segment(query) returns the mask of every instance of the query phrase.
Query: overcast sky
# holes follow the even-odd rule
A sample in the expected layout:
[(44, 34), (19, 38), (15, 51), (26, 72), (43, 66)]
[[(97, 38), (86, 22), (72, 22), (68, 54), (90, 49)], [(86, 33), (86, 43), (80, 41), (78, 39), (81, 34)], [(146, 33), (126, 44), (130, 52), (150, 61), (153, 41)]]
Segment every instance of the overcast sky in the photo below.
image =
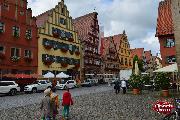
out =
[[(152, 50), (152, 51), (155, 56), (155, 53), (159, 52), (159, 43), (157, 38), (155, 38), (156, 23), (157, 21), (158, 4), (160, 0), (64, 0), (67, 7), (70, 12), (70, 15), (74, 18), (81, 16), (94, 11), (98, 12), (99, 16), (99, 24), (104, 27), (105, 36), (113, 35), (122, 33), (124, 29), (125, 30), (127, 34), (128, 38), (130, 42), (131, 48), (137, 48), (142, 47), (146, 49), (144, 50)], [(54, 7), (55, 7), (60, 0), (28, 0), (28, 7), (32, 8), (33, 15), (36, 16)]]

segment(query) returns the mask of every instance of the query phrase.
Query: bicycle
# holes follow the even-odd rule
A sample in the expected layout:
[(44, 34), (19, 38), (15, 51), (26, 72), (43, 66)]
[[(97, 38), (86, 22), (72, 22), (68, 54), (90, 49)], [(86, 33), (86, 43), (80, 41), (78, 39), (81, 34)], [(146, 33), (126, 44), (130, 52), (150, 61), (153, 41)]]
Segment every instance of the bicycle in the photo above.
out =
[(180, 120), (180, 99), (175, 99), (175, 107), (174, 111), (173, 111), (169, 114), (164, 117), (163, 120)]

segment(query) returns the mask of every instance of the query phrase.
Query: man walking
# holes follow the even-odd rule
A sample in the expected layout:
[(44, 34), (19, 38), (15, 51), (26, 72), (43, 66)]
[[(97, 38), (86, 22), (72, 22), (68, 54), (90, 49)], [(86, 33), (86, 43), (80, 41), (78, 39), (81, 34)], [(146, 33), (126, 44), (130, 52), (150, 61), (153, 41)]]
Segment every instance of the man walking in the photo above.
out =
[(115, 82), (114, 90), (115, 88), (115, 92), (117, 95), (120, 91), (120, 86), (118, 81)]
[(68, 119), (69, 115), (69, 109), (70, 105), (73, 105), (73, 101), (71, 97), (71, 92), (70, 94), (69, 89), (68, 87), (64, 93), (63, 92), (63, 97), (62, 106), (64, 106), (63, 113), (63, 117), (66, 119)]
[(124, 80), (121, 81), (121, 86), (123, 90), (123, 94), (127, 93), (126, 92), (126, 86), (127, 88), (126, 83), (126, 81)]

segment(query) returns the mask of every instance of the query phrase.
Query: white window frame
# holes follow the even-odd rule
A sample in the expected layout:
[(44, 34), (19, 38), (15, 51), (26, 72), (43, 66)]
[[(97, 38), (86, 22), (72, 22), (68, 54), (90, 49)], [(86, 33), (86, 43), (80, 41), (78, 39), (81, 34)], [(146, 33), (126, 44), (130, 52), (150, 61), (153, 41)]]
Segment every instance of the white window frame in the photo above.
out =
[[(12, 47), (11, 50), (10, 50), (11, 52), (12, 48), (16, 48), (15, 49), (13, 56), (12, 55), (11, 53), (11, 57), (16, 56), (19, 57), (21, 56), (21, 49), (20, 48)], [(16, 50), (19, 49), (19, 56), (15, 55), (16, 54)]]
[[(32, 58), (32, 51), (30, 50), (25, 49), (24, 52), (24, 57)], [(27, 52), (28, 50), (28, 55), (26, 55), (26, 50)], [(30, 52), (31, 54), (30, 56), (29, 54)]]

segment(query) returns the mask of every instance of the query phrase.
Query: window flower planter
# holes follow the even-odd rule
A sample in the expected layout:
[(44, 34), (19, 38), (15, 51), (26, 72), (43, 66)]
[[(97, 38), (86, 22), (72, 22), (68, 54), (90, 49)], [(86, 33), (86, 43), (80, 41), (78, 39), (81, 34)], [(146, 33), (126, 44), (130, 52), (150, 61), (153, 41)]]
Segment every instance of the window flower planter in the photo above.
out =
[(69, 43), (70, 42), (73, 42), (75, 40), (72, 38), (68, 38)]
[(72, 56), (74, 53), (73, 51), (69, 51)]
[(45, 49), (49, 49), (48, 50), (52, 48), (52, 46), (50, 45), (44, 45)]
[(32, 58), (30, 57), (24, 57), (25, 62), (29, 63), (32, 62)]
[(32, 38), (30, 35), (26, 35), (26, 39), (29, 40), (33, 39)]
[(75, 64), (75, 68), (79, 68), (80, 66), (80, 64)]
[(5, 58), (5, 54), (1, 52), (0, 53), (0, 59), (4, 59)]
[(80, 52), (79, 51), (75, 51), (76, 56), (77, 55), (80, 55)]
[(16, 56), (12, 56), (11, 59), (12, 62), (18, 62), (20, 59), (20, 57)]
[(66, 67), (69, 65), (66, 63), (61, 63), (61, 66), (65, 68)]
[(58, 38), (59, 36), (60, 35), (56, 32), (54, 32), (52, 33), (55, 38)]
[(42, 62), (44, 63), (44, 64), (48, 66), (52, 64), (53, 62), (49, 60), (46, 60)]
[(68, 51), (66, 48), (61, 48), (61, 51), (65, 53)]

